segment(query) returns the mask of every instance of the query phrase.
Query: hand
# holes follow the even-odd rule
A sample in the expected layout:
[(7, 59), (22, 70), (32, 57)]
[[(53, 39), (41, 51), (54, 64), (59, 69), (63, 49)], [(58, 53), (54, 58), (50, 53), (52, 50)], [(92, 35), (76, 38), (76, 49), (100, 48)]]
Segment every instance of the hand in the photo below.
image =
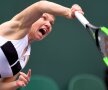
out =
[(16, 86), (19, 87), (23, 87), (27, 85), (30, 80), (31, 74), (31, 69), (29, 69), (27, 74), (26, 74), (22, 72), (21, 71), (18, 79), (16, 82)]
[(74, 4), (71, 8), (71, 14), (72, 18), (75, 18), (75, 11), (77, 11), (82, 14), (84, 14), (84, 12), (83, 12), (81, 7), (77, 4)]

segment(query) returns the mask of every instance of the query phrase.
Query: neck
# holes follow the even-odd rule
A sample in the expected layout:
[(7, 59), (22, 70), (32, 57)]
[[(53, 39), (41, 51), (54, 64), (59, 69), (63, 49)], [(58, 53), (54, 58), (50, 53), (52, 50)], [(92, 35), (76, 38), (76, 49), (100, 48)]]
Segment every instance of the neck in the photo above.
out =
[(28, 36), (28, 42), (30, 45), (33, 41), (33, 40), (30, 35), (29, 33)]

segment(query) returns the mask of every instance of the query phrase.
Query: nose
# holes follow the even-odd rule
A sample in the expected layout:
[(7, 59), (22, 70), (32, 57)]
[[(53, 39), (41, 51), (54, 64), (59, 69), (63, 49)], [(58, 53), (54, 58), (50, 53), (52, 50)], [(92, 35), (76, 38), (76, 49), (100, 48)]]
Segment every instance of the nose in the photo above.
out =
[(45, 25), (48, 30), (52, 29), (51, 28), (51, 25), (49, 21), (46, 21)]

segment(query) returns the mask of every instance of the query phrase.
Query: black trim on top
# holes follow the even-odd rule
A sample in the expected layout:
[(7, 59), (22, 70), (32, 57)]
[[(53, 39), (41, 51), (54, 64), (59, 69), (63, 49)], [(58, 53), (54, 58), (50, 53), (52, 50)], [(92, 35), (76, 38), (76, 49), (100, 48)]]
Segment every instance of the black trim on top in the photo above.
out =
[(16, 50), (14, 46), (11, 42), (12, 41), (10, 41), (6, 42), (2, 47), (1, 45), (1, 48), (3, 51), (10, 65), (14, 64), (18, 59), (18, 55)]
[(15, 64), (15, 65), (11, 67), (12, 71), (13, 71), (13, 75), (16, 75), (21, 69), (22, 71), (22, 68), (19, 61)]

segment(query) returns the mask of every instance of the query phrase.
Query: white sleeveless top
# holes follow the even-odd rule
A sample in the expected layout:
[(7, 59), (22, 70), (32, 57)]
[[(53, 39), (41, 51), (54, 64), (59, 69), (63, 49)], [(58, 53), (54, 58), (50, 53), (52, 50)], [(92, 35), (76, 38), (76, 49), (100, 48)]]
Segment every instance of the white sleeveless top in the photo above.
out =
[[(25, 66), (27, 62), (27, 56), (30, 55), (31, 48), (32, 47), (28, 46), (28, 37), (27, 34), (24, 38), (17, 40), (9, 40), (1, 36), (0, 37), (0, 78), (9, 77), (10, 77), (16, 74), (25, 67)], [(22, 55), (25, 48), (27, 48), (27, 50), (25, 54), (23, 55)]]

